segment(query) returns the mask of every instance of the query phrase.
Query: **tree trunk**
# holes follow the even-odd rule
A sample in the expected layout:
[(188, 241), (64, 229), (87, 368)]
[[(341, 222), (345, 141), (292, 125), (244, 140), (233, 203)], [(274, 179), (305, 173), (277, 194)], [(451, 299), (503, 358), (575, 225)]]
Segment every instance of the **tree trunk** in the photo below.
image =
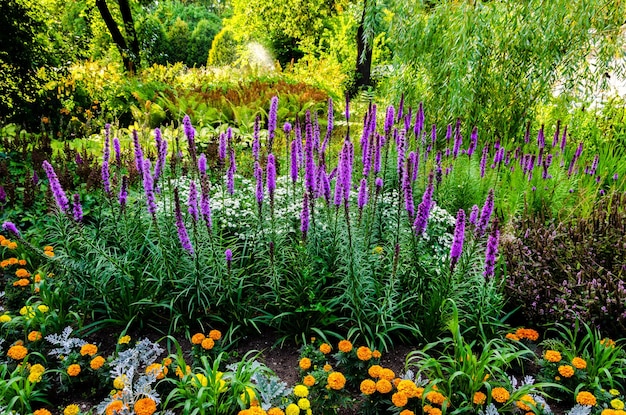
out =
[(367, 43), (363, 37), (364, 31), (365, 18), (367, 11), (367, 0), (365, 0), (364, 3), (362, 17), (357, 32), (357, 60), (352, 95), (363, 87), (372, 86), (371, 74), (372, 56), (372, 47), (373, 39), (369, 39)]
[(96, 0), (96, 5), (105, 23), (122, 58), (124, 67), (129, 73), (134, 74), (136, 69), (139, 65), (139, 48), (136, 33), (132, 24), (132, 14), (130, 14), (130, 9), (128, 1), (120, 1), (120, 9), (124, 18), (124, 22), (128, 33), (128, 23), (127, 19), (130, 19), (131, 32), (131, 41), (132, 51), (128, 46), (126, 40), (120, 30), (111, 13), (105, 0)]

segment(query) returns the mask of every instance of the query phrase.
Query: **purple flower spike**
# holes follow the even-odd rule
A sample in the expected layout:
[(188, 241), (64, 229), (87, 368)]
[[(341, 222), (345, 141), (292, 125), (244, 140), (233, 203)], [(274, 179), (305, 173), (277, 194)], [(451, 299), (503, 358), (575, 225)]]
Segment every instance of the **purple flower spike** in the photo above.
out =
[(357, 203), (359, 210), (362, 210), (367, 203), (368, 201), (368, 196), (367, 181), (364, 177), (360, 183), (360, 185), (358, 195), (358, 199)]
[(476, 233), (477, 237), (483, 236), (485, 232), (493, 211), (494, 205), (494, 190), (490, 189), (487, 197), (480, 214), (476, 228)]
[(108, 122), (105, 126), (105, 139), (103, 151), (103, 161), (101, 169), (101, 176), (106, 194), (110, 196), (111, 192), (110, 177), (109, 170), (110, 148), (110, 125)]
[(127, 203), (128, 193), (128, 178), (125, 174), (122, 178), (122, 182), (120, 191), (119, 196), (119, 202), (121, 206), (121, 207), (123, 211)]
[(155, 165), (153, 181), (156, 183), (164, 169), (166, 164), (166, 157), (168, 149), (168, 144), (167, 140), (161, 140), (157, 159)]
[(62, 188), (57, 176), (52, 166), (47, 160), (42, 163), (43, 169), (44, 169), (49, 180), (50, 186), (51, 189), (56, 202), (61, 212), (65, 213), (69, 213), (70, 206), (66, 195)]
[(33, 171), (32, 180), (33, 185), (37, 186), (39, 183), (39, 179), (38, 175), (36, 171)]
[(205, 175), (207, 171), (207, 159), (205, 154), (203, 152), (198, 159), (198, 170), (201, 175)]
[(229, 152), (229, 158), (230, 162), (228, 171), (227, 172), (227, 190), (229, 194), (233, 195), (234, 193), (234, 175), (236, 172), (236, 165), (235, 154), (234, 149), (231, 148)]
[(416, 215), (415, 220), (413, 226), (415, 231), (418, 236), (422, 235), (425, 232), (432, 204), (432, 198), (434, 189), (433, 186), (434, 174), (431, 172), (429, 175), (427, 187), (422, 197), (422, 201), (418, 206)]
[(21, 236), (20, 235), (20, 233), (16, 225), (13, 223), (9, 221), (5, 221), (2, 226), (2, 229), (13, 234), (17, 237)]
[(618, 173), (615, 173), (613, 176), (613, 180), (616, 181), (617, 181), (619, 177)]
[(111, 187), (110, 180), (109, 165), (108, 161), (103, 161), (103, 163), (101, 167), (101, 177), (103, 182), (103, 186), (107, 196), (111, 196)]
[(450, 254), (450, 267), (451, 271), (453, 271), (461, 255), (464, 241), (465, 225), (465, 213), (463, 209), (460, 209), (457, 214), (456, 223), (453, 240), (451, 247)]
[(383, 186), (383, 179), (379, 177), (378, 176), (375, 180), (376, 191), (378, 192), (382, 190)]
[(73, 195), (73, 217), (75, 221), (80, 223), (83, 219), (83, 214), (82, 207), (80, 201), (80, 197), (77, 193)]
[(561, 121), (559, 120), (557, 120), (556, 130), (553, 139), (552, 146), (553, 148), (557, 146), (559, 142), (560, 127)]
[(285, 122), (283, 126), (283, 131), (286, 133), (284, 134), (289, 134), (292, 130), (292, 126), (289, 122)]
[(478, 218), (479, 207), (476, 204), (472, 206), (472, 207), (469, 218), (469, 223), (474, 226), (476, 226)]
[(294, 139), (291, 143), (290, 150), (290, 173), (291, 179), (294, 184), (297, 182), (298, 176), (298, 168), (297, 149), (297, 145), (295, 140)]
[(485, 174), (486, 164), (488, 153), (489, 150), (487, 145), (485, 145), (482, 151), (482, 155), (480, 163), (480, 172), (481, 178), (484, 178)]
[(460, 148), (462, 144), (462, 136), (460, 130), (460, 126), (461, 122), (458, 118), (457, 121), (455, 129), (455, 136), (453, 150), (453, 158), (456, 159), (458, 155)]
[[(398, 111), (397, 118), (396, 122), (398, 122), (402, 119), (404, 107), (404, 93), (401, 94), (400, 102), (398, 107)], [(420, 104), (421, 106), (421, 103)]]
[(154, 190), (154, 185), (151, 173), (151, 163), (149, 159), (145, 159), (143, 162), (143, 182), (144, 190), (148, 211), (155, 220), (156, 218), (156, 213), (157, 207), (155, 199)]
[(191, 181), (190, 183), (188, 201), (187, 200), (188, 212), (195, 223), (198, 221), (199, 217), (197, 201), (197, 188), (195, 182)]
[(468, 149), (467, 152), (468, 157), (471, 157), (475, 150), (477, 146), (477, 142), (478, 138), (477, 133), (477, 127), (474, 127), (471, 134), (470, 144)]
[(113, 144), (115, 159), (116, 163), (120, 168), (121, 166), (121, 148), (119, 139), (116, 136), (113, 140)]
[(259, 159), (260, 147), (259, 135), (260, 131), (260, 117), (258, 114), (255, 119), (254, 126), (253, 140), (252, 147), (252, 152), (254, 160), (258, 160)]
[(279, 100), (277, 96), (272, 96), (270, 104), (270, 108), (268, 118), (268, 149), (271, 153), (272, 149), (272, 145), (274, 140), (276, 127), (277, 123), (277, 114), (278, 104)]
[(484, 277), (488, 279), (494, 275), (495, 264), (498, 252), (499, 238), (499, 231), (495, 225), (494, 227), (494, 231), (490, 234), (488, 239), (485, 257), (485, 268), (483, 273)]
[(225, 252), (225, 259), (227, 263), (229, 266), (230, 268), (230, 263), (232, 262), (233, 254), (231, 249), (226, 249)]
[(387, 137), (391, 131), (392, 128), (394, 123), (394, 107), (390, 105), (387, 109), (385, 122), (384, 125), (384, 132)]
[(183, 220), (178, 189), (177, 186), (174, 190), (175, 204), (175, 220), (178, 234), (181, 245), (190, 255), (194, 256), (194, 251)]
[(567, 126), (565, 126), (564, 129), (561, 141), (560, 149), (561, 147), (561, 152), (564, 152), (567, 142)]
[(133, 136), (133, 142), (135, 154), (135, 166), (137, 171), (141, 174), (143, 173), (143, 152), (141, 146), (139, 142), (138, 134), (137, 130), (133, 130), (132, 134)]
[(270, 196), (270, 200), (273, 201), (275, 189), (276, 189), (276, 175), (275, 156), (271, 152), (268, 156), (266, 169), (267, 185), (268, 191)]
[(227, 142), (226, 135), (223, 133), (220, 134), (218, 149), (218, 158), (220, 162), (224, 162), (226, 156)]

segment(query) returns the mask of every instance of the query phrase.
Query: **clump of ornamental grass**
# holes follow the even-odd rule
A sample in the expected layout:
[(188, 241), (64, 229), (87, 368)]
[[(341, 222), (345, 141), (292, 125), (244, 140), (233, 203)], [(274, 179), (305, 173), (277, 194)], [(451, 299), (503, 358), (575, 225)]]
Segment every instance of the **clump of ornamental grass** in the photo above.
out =
[(519, 307), (522, 317), (537, 324), (560, 322), (571, 327), (578, 320), (586, 321), (607, 335), (616, 338), (624, 337), (626, 330), (626, 284), (624, 264), (626, 260), (626, 246), (623, 242), (623, 236), (626, 232), (625, 194), (614, 192), (599, 199), (593, 212), (587, 217), (575, 216), (558, 221), (552, 221), (547, 224), (535, 217), (527, 217), (515, 225), (514, 234), (504, 240), (503, 249), (507, 264), (508, 277), (505, 291), (512, 307)]

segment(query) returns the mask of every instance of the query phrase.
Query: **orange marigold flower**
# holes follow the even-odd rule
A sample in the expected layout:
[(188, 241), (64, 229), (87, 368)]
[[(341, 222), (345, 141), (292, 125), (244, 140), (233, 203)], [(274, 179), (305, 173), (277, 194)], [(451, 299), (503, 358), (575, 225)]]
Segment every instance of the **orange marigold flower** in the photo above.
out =
[(442, 405), (445, 400), (445, 396), (441, 393), (436, 391), (431, 391), (426, 394), (426, 399), (432, 403), (438, 405)]
[(23, 266), (27, 265), (27, 261), (25, 259), (21, 259), (19, 260), (18, 261), (18, 265)]
[(303, 370), (308, 370), (311, 366), (311, 361), (309, 358), (303, 357), (299, 362), (299, 367)]
[(615, 348), (616, 343), (615, 342), (615, 341), (609, 338), (605, 338), (601, 340), (600, 339), (600, 344), (608, 348), (608, 347)]
[(544, 358), (548, 361), (554, 363), (561, 361), (562, 357), (560, 353), (560, 352), (553, 350), (547, 350), (544, 354)]
[(536, 402), (535, 401), (529, 394), (522, 396), (519, 401), (516, 402), (516, 406), (525, 411), (530, 411), (532, 410), (531, 406), (535, 407), (536, 406)]
[(582, 370), (582, 369), (586, 369), (587, 366), (587, 362), (583, 359), (579, 357), (574, 357), (572, 360), (572, 365), (576, 368)]
[(10, 265), (12, 265), (19, 264), (19, 260), (17, 258), (13, 257), (8, 259)]
[(25, 347), (21, 345), (17, 344), (17, 345), (12, 346), (8, 349), (7, 354), (8, 357), (15, 360), (22, 360), (28, 353), (28, 349)]
[(399, 415), (414, 415), (416, 414), (412, 411), (408, 409), (404, 409), (406, 410), (401, 411)]
[(432, 408), (429, 412), (428, 414), (431, 415), (442, 415), (442, 413), (441, 409), (437, 408)]
[(405, 393), (401, 392), (397, 392), (393, 394), (391, 399), (393, 404), (398, 408), (406, 406), (408, 402), (408, 397)]
[(154, 363), (148, 366), (147, 366), (145, 371), (147, 375), (148, 374), (150, 373), (154, 374), (157, 380), (163, 379), (168, 372), (168, 371), (167, 367), (162, 365), (159, 363)]
[(362, 346), (357, 349), (357, 356), (359, 360), (363, 361), (367, 361), (371, 359), (372, 357), (372, 350), (365, 346)]
[(207, 337), (202, 333), (197, 333), (193, 335), (191, 339), (192, 344), (198, 345), (202, 343), (202, 341)]
[(377, 391), (377, 383), (370, 379), (366, 379), (361, 382), (360, 386), (360, 390), (363, 394), (368, 395), (370, 395)]
[(113, 415), (116, 413), (121, 413), (125, 407), (125, 406), (122, 401), (118, 400), (115, 400), (110, 403), (109, 404), (106, 408), (105, 414), (108, 415)]
[(27, 279), (23, 278), (13, 282), (13, 284), (12, 285), (16, 287), (25, 287), (29, 285), (30, 283), (31, 282)]
[(379, 359), (381, 356), (381, 352), (377, 350), (374, 350), (372, 353), (372, 357), (376, 359)]
[(493, 389), (491, 393), (492, 397), (495, 401), (499, 403), (503, 403), (507, 401), (510, 397), (510, 394), (505, 388), (501, 387), (497, 387)]
[(390, 381), (394, 379), (395, 378), (395, 374), (392, 370), (387, 368), (383, 368), (380, 372), (379, 377), (382, 379), (386, 379)]
[(0, 266), (1, 268), (5, 268), (9, 266), (10, 265), (8, 260), (2, 260), (4, 261), (0, 261)]
[(206, 337), (201, 343), (201, 347), (206, 350), (211, 350), (214, 346), (215, 344), (213, 339)]
[(48, 246), (44, 246), (43, 250), (46, 251), (52, 251), (54, 250), (53, 246), (52, 246), (46, 245)]
[(566, 378), (569, 378), (573, 376), (574, 374), (574, 369), (572, 366), (566, 365), (562, 365), (558, 367), (558, 371), (560, 375)]
[(165, 366), (170, 366), (172, 363), (173, 362), (171, 358), (169, 357), (165, 357), (167, 358), (163, 359), (163, 363), (161, 363)]
[(49, 410), (42, 408), (43, 409), (39, 409), (33, 412), (33, 415), (51, 415), (51, 412)]
[(208, 337), (216, 341), (220, 340), (222, 337), (222, 333), (218, 330), (215, 329), (210, 331)]
[(330, 364), (326, 364), (323, 366), (323, 370), (326, 372), (330, 372), (332, 370), (332, 366)]
[(519, 341), (520, 339), (516, 334), (512, 333), (507, 333), (505, 337), (505, 338), (510, 340)]
[(105, 360), (102, 356), (98, 356), (94, 358), (93, 358), (90, 363), (90, 367), (94, 370), (98, 370), (99, 369), (104, 365), (105, 361)]
[(42, 335), (41, 332), (37, 331), (30, 331), (28, 335), (28, 340), (32, 342), (34, 342), (42, 339)]
[(473, 397), (473, 403), (477, 405), (481, 405), (485, 404), (487, 396), (482, 392), (479, 391), (475, 393)]
[(36, 283), (38, 283), (42, 281), (42, 278), (40, 274), (35, 274), (34, 281)]
[(402, 379), (395, 385), (399, 392), (400, 391), (406, 393), (410, 398), (415, 397), (416, 397), (417, 393), (417, 386), (412, 380), (406, 379)]
[(310, 375), (306, 375), (303, 380), (303, 384), (309, 387), (311, 387), (315, 384), (316, 380), (314, 376)]
[(386, 379), (381, 379), (376, 382), (376, 390), (380, 393), (389, 393), (393, 388), (393, 387), (390, 381)]
[(534, 341), (538, 340), (539, 336), (539, 334), (536, 330), (532, 329), (524, 328), (519, 328), (516, 332), (515, 334), (521, 339), (525, 339), (529, 340)]
[(43, 254), (47, 256), (52, 258), (52, 257), (56, 256), (55, 255), (53, 251), (44, 251)]
[(8, 239), (4, 238), (0, 241), (0, 245), (7, 247), (8, 247), (8, 245), (12, 242)]
[(319, 348), (320, 352), (324, 354), (327, 354), (331, 352), (332, 348), (328, 343), (322, 343)]
[(597, 403), (596, 397), (591, 393), (586, 391), (580, 391), (576, 397), (576, 402), (580, 404), (580, 405), (591, 406), (595, 406)]
[(270, 408), (267, 412), (267, 415), (285, 415), (284, 411), (281, 409), (277, 407), (272, 407), (274, 408)]
[(17, 249), (17, 245), (18, 246), (16, 242), (10, 242), (7, 246), (8, 249), (13, 250)]
[(380, 374), (383, 369), (380, 365), (373, 365), (368, 369), (368, 373), (372, 378), (376, 378), (375, 379), (380, 377)]
[(89, 344), (87, 344), (83, 345), (80, 350), (80, 354), (83, 356), (87, 356), (85, 355), (91, 356), (95, 355), (97, 353), (98, 349), (96, 345), (87, 343)]
[(17, 277), (22, 278), (26, 278), (30, 276), (31, 275), (27, 270), (23, 268), (18, 268), (15, 273)]
[(134, 410), (137, 415), (153, 415), (156, 410), (156, 404), (154, 400), (146, 397), (147, 398), (142, 398), (137, 401), (134, 406)]
[(341, 340), (338, 345), (339, 350), (344, 353), (348, 353), (353, 350), (353, 346), (351, 342), (347, 340)]
[(344, 388), (346, 381), (346, 379), (342, 373), (338, 372), (333, 372), (329, 374), (327, 382), (329, 387), (334, 390), (340, 390)]
[(67, 371), (68, 375), (72, 377), (79, 376), (77, 375), (81, 372), (81, 368), (80, 365), (76, 364), (70, 364), (72, 365), (68, 366)]

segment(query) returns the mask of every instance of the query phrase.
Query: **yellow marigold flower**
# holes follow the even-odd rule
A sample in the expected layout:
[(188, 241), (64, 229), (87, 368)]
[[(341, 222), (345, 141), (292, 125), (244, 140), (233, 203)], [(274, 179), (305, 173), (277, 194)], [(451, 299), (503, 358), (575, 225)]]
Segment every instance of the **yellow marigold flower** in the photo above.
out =
[(328, 343), (322, 343), (319, 348), (320, 352), (324, 353), (322, 354), (327, 354), (331, 352), (332, 348)]
[(156, 405), (155, 401), (150, 398), (142, 398), (137, 401), (134, 406), (134, 410), (137, 415), (153, 415), (156, 410)]
[(18, 268), (15, 273), (18, 278), (26, 278), (30, 276), (31, 275), (27, 270), (23, 268)]
[(195, 345), (200, 345), (202, 342), (206, 337), (203, 333), (197, 333), (193, 335), (191, 339), (191, 343)]
[(306, 398), (300, 398), (297, 403), (298, 407), (303, 410), (306, 410), (310, 408), (311, 406), (310, 401)]
[(124, 389), (126, 381), (127, 381), (127, 377), (124, 373), (123, 375), (119, 376), (114, 379), (113, 384), (114, 388), (119, 390)]
[(623, 401), (619, 399), (614, 399), (610, 401), (610, 405), (611, 405), (613, 409), (622, 410), (623, 410), (625, 405)]
[(300, 413), (300, 409), (297, 404), (292, 403), (287, 406), (285, 412), (286, 415), (299, 415)]
[(580, 404), (580, 405), (591, 406), (595, 406), (597, 402), (596, 398), (592, 393), (585, 391), (580, 391), (576, 397), (576, 402)]
[(8, 249), (13, 250), (17, 249), (17, 245), (18, 246), (16, 242), (10, 242), (7, 246)]
[(67, 405), (63, 412), (63, 415), (77, 415), (80, 413), (80, 409), (78, 405), (74, 404)]
[(32, 370), (28, 377), (28, 381), (32, 383), (37, 383), (42, 380), (43, 372), (33, 371)]
[(42, 373), (46, 370), (45, 369), (41, 364), (35, 364), (30, 367), (30, 371), (31, 373), (35, 372)]
[(445, 396), (441, 393), (437, 391), (431, 391), (426, 394), (426, 399), (433, 404), (442, 405), (445, 400)]
[(13, 282), (13, 284), (12, 285), (16, 287), (25, 287), (29, 285), (30, 283), (31, 282), (27, 279), (23, 278)]
[(587, 365), (587, 362), (583, 359), (579, 357), (574, 357), (572, 360), (572, 365), (576, 368), (581, 370), (586, 369)]
[(344, 353), (348, 353), (353, 350), (353, 346), (351, 342), (347, 340), (341, 340), (338, 345), (339, 350)]
[(357, 349), (357, 356), (359, 360), (363, 361), (367, 361), (371, 359), (372, 357), (372, 350), (365, 346), (362, 346)]
[(381, 352), (377, 350), (374, 350), (372, 353), (372, 357), (376, 359), (379, 359), (381, 356)]
[(192, 378), (191, 382), (192, 386), (194, 386), (198, 388), (202, 387), (206, 387), (208, 385), (208, 381), (207, 377), (203, 374), (202, 373), (198, 373)]
[(118, 400), (116, 400), (109, 403), (109, 404), (106, 408), (105, 415), (114, 415), (114, 413), (120, 413), (124, 410), (125, 406), (122, 401)]
[(560, 352), (553, 350), (547, 350), (544, 354), (544, 358), (548, 361), (554, 363), (561, 361), (562, 357), (560, 353)]
[(46, 409), (42, 409), (44, 408), (40, 409), (39, 409), (33, 412), (33, 415), (52, 415), (51, 412)]
[(360, 391), (365, 395), (370, 395), (377, 391), (377, 387), (376, 382), (370, 379), (366, 379), (361, 382), (360, 387)]
[(2, 314), (4, 315), (0, 315), (0, 323), (5, 323), (11, 321), (11, 319), (10, 315), (6, 314)]
[(36, 283), (40, 283), (42, 280), (42, 278), (40, 274), (35, 274), (34, 281)]
[(393, 388), (393, 387), (390, 381), (385, 379), (381, 379), (376, 382), (376, 390), (380, 393), (384, 393), (382, 394), (389, 393)]
[(418, 392), (417, 385), (411, 380), (406, 379), (402, 379), (395, 385), (399, 392), (400, 391), (406, 393), (409, 398), (417, 397)]
[(55, 255), (53, 251), (44, 251), (43, 254), (47, 256), (52, 258), (52, 257), (56, 256)]
[(495, 387), (497, 388), (492, 389), (491, 395), (494, 400), (499, 403), (503, 403), (507, 401), (510, 397), (510, 393), (504, 388), (500, 387)]
[(316, 381), (315, 377), (311, 375), (308, 375), (304, 377), (303, 382), (305, 386), (310, 387), (314, 386), (314, 385)]
[(147, 366), (145, 371), (147, 375), (148, 374), (150, 373), (154, 374), (157, 380), (163, 379), (168, 372), (168, 371), (167, 367), (162, 365), (159, 363), (154, 363), (148, 366)]
[(248, 404), (254, 405), (258, 404), (255, 391), (250, 387), (245, 387), (245, 391), (240, 395), (240, 400)]
[(307, 387), (303, 385), (296, 385), (293, 391), (294, 395), (300, 398), (307, 397), (309, 393), (309, 391)]
[(611, 339), (607, 338), (603, 338), (605, 339), (600, 340), (600, 344), (603, 345), (608, 348), (611, 347), (611, 348), (615, 348), (616, 342)]
[(539, 336), (538, 332), (536, 330), (532, 329), (525, 328), (521, 328), (517, 330), (515, 334), (521, 339), (525, 339), (529, 340), (534, 341), (538, 340)]
[(516, 334), (512, 333), (507, 333), (505, 337), (505, 338), (510, 340), (519, 341), (520, 339)]
[(128, 344), (130, 342), (131, 338), (129, 335), (125, 335), (125, 336), (120, 337), (119, 341), (118, 339), (118, 344)]
[(277, 407), (272, 407), (267, 411), (267, 415), (285, 415), (284, 411), (281, 409)]
[(323, 366), (323, 370), (326, 372), (330, 372), (332, 370), (332, 366), (330, 364), (326, 364)]
[[(177, 366), (175, 370), (175, 374), (181, 379), (185, 376), (180, 366)], [(191, 373), (191, 369), (189, 366), (185, 365), (186, 370), (186, 374), (189, 375)]]
[(342, 373), (338, 372), (334, 372), (330, 373), (327, 380), (328, 384), (329, 387), (334, 390), (340, 390), (344, 388), (346, 381), (346, 379)]
[(208, 337), (216, 341), (220, 340), (222, 337), (222, 333), (218, 330), (215, 329), (210, 331)]
[(25, 259), (22, 259), (18, 260), (18, 265), (22, 266), (26, 266), (27, 265), (27, 261)]
[(90, 365), (91, 369), (96, 370), (100, 369), (104, 364), (105, 363), (105, 359), (101, 356), (97, 356), (91, 360)]
[(386, 379), (390, 381), (391, 381), (395, 378), (395, 374), (392, 370), (387, 368), (384, 368), (380, 371), (379, 376), (382, 379)]
[(201, 347), (206, 350), (211, 350), (214, 346), (215, 344), (213, 339), (209, 338), (205, 338), (201, 343)]
[(380, 377), (380, 374), (383, 369), (380, 365), (373, 365), (368, 369), (368, 373), (372, 378), (376, 378), (375, 379)]
[(404, 409), (406, 410), (401, 411), (399, 415), (414, 415), (416, 414), (412, 411), (408, 409)]
[(615, 410), (614, 409), (606, 408), (604, 409), (603, 409), (600, 415), (617, 415)]
[(609, 392), (612, 396), (617, 396), (621, 393), (616, 389), (610, 389)]
[(381, 246), (377, 246), (372, 249), (372, 254), (374, 254), (381, 255), (383, 252), (383, 248)]
[(477, 405), (481, 405), (485, 404), (487, 396), (482, 392), (478, 391), (480, 392), (476, 392), (473, 397), (473, 403)]
[(37, 310), (42, 313), (45, 313), (49, 311), (49, 307), (46, 305), (42, 305), (44, 304), (37, 306)]
[(7, 352), (7, 356), (12, 359), (17, 360), (22, 360), (28, 353), (28, 349), (25, 347), (21, 345), (14, 345), (9, 348)]
[(54, 250), (53, 246), (52, 246), (46, 245), (48, 246), (44, 246), (43, 250), (46, 251), (52, 251)]
[(392, 402), (396, 407), (400, 408), (406, 406), (408, 402), (408, 398), (406, 394), (402, 392), (397, 392), (393, 394), (391, 398)]
[(529, 394), (522, 396), (519, 401), (516, 402), (516, 406), (521, 409), (525, 411), (530, 411), (532, 410), (531, 406), (536, 406), (536, 402), (535, 401)]
[(167, 357), (163, 359), (162, 364), (165, 366), (170, 366), (172, 363), (173, 362), (171, 358), (169, 357)]
[(299, 367), (303, 370), (308, 370), (311, 366), (311, 361), (309, 358), (303, 357), (305, 358), (300, 359), (299, 363)]
[(91, 356), (95, 355), (97, 353), (98, 349), (96, 345), (87, 343), (89, 344), (87, 344), (83, 345), (80, 350), (80, 354), (83, 356), (87, 356), (85, 355)]
[(67, 371), (68, 375), (72, 377), (78, 376), (81, 371), (81, 369), (80, 365), (76, 364), (70, 364), (72, 365), (68, 366)]
[(572, 366), (566, 365), (562, 365), (558, 367), (558, 371), (560, 375), (566, 378), (569, 378), (573, 376), (574, 374), (574, 369)]

